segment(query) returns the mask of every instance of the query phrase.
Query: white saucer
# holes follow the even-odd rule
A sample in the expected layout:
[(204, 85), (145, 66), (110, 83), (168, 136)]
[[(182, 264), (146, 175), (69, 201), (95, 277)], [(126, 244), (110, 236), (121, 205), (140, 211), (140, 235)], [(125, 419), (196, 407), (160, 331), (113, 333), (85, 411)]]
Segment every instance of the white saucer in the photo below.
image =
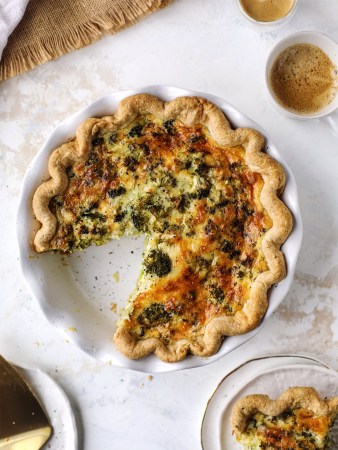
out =
[(38, 369), (34, 369), (19, 367), (15, 365), (15, 368), (30, 387), (39, 400), (51, 423), (53, 430), (52, 436), (42, 448), (42, 450), (52, 449), (53, 450), (77, 450), (78, 446), (78, 441), (75, 420), (70, 403), (64, 392), (54, 380), (45, 373)]

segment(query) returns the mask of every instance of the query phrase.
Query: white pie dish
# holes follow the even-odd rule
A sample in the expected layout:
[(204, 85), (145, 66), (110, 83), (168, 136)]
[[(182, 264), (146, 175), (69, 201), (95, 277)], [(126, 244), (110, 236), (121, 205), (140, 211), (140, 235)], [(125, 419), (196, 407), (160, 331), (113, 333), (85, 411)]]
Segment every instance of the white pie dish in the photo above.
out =
[[(99, 359), (109, 362), (114, 365), (146, 372), (158, 373), (190, 368), (208, 364), (218, 359), (253, 337), (262, 327), (267, 319), (285, 297), (291, 284), (302, 239), (302, 226), (298, 203), (297, 189), (294, 177), (266, 132), (254, 122), (223, 100), (212, 95), (168, 86), (151, 86), (140, 89), (114, 93), (103, 97), (65, 120), (54, 130), (29, 166), (24, 179), (17, 220), (17, 232), (22, 270), (31, 292), (38, 301), (48, 319), (64, 334), (86, 352)], [(130, 360), (118, 352), (112, 340), (120, 310), (124, 306), (139, 274), (144, 238), (124, 238), (119, 241), (113, 241), (101, 247), (91, 247), (82, 252), (78, 252), (68, 257), (49, 253), (37, 254), (30, 245), (36, 225), (31, 208), (31, 198), (36, 188), (42, 180), (48, 178), (47, 163), (51, 151), (74, 135), (77, 127), (88, 117), (112, 114), (122, 98), (141, 92), (153, 94), (166, 101), (185, 95), (195, 95), (204, 97), (216, 104), (222, 109), (234, 127), (249, 127), (257, 129), (266, 137), (266, 151), (283, 165), (287, 175), (287, 184), (282, 198), (291, 211), (294, 219), (294, 227), (283, 248), (288, 270), (287, 277), (269, 291), (269, 307), (261, 326), (251, 332), (244, 335), (231, 337), (225, 339), (218, 353), (208, 358), (191, 356), (178, 363), (164, 363), (152, 355), (140, 360)]]

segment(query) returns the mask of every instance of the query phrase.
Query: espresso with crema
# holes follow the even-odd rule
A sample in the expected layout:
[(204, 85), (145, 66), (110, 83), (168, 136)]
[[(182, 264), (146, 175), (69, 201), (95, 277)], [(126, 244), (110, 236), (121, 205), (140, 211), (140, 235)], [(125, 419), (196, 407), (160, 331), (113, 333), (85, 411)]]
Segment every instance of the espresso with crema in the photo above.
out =
[(239, 0), (244, 10), (249, 16), (255, 20), (259, 21), (268, 22), (277, 20), (282, 18), (286, 16), (291, 10), (294, 4), (294, 0)]
[(329, 104), (336, 97), (338, 90), (338, 75), (337, 68), (325, 52), (318, 47), (314, 45), (306, 43), (301, 43), (290, 46), (281, 53), (274, 62), (270, 74), (270, 86), (278, 102), (285, 108), (296, 113), (304, 115), (317, 112)]

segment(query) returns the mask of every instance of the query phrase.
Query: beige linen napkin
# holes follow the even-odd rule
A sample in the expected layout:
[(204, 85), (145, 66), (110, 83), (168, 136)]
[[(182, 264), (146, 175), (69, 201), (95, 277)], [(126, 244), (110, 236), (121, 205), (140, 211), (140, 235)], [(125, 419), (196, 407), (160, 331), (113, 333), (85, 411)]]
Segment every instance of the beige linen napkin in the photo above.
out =
[(30, 0), (22, 20), (9, 38), (7, 45), (4, 50), (0, 64), (0, 81), (17, 75), (49, 60), (54, 59), (70, 51), (78, 49), (99, 39), (106, 34), (113, 34), (134, 23), (142, 17), (167, 5), (172, 0)]

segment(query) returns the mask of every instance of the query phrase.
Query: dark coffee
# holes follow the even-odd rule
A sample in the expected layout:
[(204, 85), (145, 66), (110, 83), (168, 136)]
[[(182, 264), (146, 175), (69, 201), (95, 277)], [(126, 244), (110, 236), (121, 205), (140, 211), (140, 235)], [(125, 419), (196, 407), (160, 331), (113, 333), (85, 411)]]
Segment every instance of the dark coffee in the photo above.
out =
[(336, 97), (338, 86), (338, 76), (337, 69), (326, 53), (318, 47), (314, 45), (305, 43), (299, 43), (291, 46), (284, 50), (277, 58), (273, 64), (270, 74), (270, 85), (279, 103), (284, 107), (299, 114), (307, 114), (317, 112), (330, 103)]
[(239, 0), (244, 10), (249, 16), (258, 21), (268, 22), (277, 20), (282, 18), (286, 16), (291, 10), (294, 4), (294, 0)]

